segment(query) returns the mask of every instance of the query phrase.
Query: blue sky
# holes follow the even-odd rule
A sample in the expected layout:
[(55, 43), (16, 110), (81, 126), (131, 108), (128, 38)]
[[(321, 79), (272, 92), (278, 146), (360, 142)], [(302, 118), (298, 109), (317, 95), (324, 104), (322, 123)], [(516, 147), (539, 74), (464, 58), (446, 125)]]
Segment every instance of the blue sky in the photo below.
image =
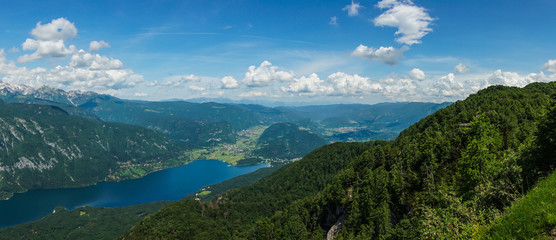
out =
[(125, 98), (151, 100), (184, 99), (199, 97), (239, 99), (243, 98), (308, 103), (372, 103), (392, 101), (452, 101), (462, 99), (482, 88), (497, 84), (523, 86), (531, 82), (556, 80), (556, 2), (551, 0), (519, 1), (488, 1), (470, 0), (460, 1), (406, 0), (344, 1), (246, 1), (4, 1), (0, 13), (0, 78), (3, 82), (38, 87), (45, 85), (71, 90), (90, 90)]

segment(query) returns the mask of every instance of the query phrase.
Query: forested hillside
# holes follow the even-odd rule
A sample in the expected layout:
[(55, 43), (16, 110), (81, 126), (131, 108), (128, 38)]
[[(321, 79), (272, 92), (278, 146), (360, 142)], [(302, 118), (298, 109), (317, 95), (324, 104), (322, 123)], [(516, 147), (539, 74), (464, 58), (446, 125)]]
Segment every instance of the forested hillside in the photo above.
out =
[(163, 134), (141, 127), (115, 123), (109, 123), (73, 116), (55, 106), (0, 102), (0, 198), (8, 198), (15, 192), (20, 192), (31, 189), (75, 187), (88, 185), (105, 180), (116, 180), (142, 176), (151, 171), (184, 163), (187, 159), (178, 159), (181, 154), (181, 148)]
[(328, 143), (326, 140), (315, 134), (300, 129), (297, 125), (290, 123), (277, 123), (266, 129), (259, 138), (257, 144), (258, 149), (254, 151), (256, 155), (269, 159), (288, 159), (301, 158), (311, 151)]
[[(555, 105), (556, 83), (535, 83), (522, 88), (496, 86), (490, 87), (433, 114), (406, 129), (393, 142), (371, 142), (364, 144), (333, 144), (317, 149), (300, 161), (285, 167), (254, 184), (225, 194), (208, 204), (186, 201), (176, 203), (145, 219), (122, 238), (127, 239), (162, 238), (207, 239), (228, 239), (234, 237), (254, 239), (320, 239), (324, 238), (353, 239), (386, 238), (391, 239), (443, 238), (452, 239), (479, 236), (489, 224), (505, 214), (505, 210), (529, 191), (539, 178), (553, 172), (555, 163)], [(542, 226), (536, 237), (548, 236), (556, 225), (556, 221), (551, 220)], [(347, 150), (355, 146), (357, 151)], [(343, 159), (339, 165), (335, 159)]]

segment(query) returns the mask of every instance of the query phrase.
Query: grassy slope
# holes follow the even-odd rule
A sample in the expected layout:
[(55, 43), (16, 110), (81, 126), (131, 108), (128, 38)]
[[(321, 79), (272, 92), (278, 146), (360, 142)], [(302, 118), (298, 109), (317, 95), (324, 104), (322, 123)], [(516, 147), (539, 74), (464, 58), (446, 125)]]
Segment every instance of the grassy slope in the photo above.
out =
[(480, 238), (487, 239), (554, 239), (556, 236), (550, 232), (556, 230), (556, 172), (545, 179), (539, 182), (537, 186), (532, 189), (529, 193), (522, 198), (516, 201), (502, 216), (498, 218), (479, 235)]

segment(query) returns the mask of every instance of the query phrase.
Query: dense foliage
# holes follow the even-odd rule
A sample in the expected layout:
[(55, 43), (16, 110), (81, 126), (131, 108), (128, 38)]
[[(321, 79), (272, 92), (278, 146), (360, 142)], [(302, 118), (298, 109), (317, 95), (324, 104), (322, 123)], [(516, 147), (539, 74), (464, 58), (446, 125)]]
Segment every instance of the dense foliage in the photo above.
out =
[(497, 218), (489, 225), (479, 231), (478, 238), (487, 239), (511, 239), (515, 238), (524, 239), (552, 239), (556, 238), (556, 173), (552, 173), (549, 177), (541, 181), (526, 195), (509, 208), (505, 214)]
[[(491, 87), (439, 111), (403, 131), (395, 141), (387, 145), (370, 149), (337, 176), (334, 182), (316, 196), (299, 201), (270, 218), (259, 220), (250, 237), (279, 239), (295, 237), (304, 239), (334, 236), (341, 239), (370, 238), (410, 239), (421, 238), (467, 238), (477, 234), (480, 225), (488, 224), (516, 199), (520, 197), (538, 179), (527, 170), (542, 166), (553, 166), (545, 169), (545, 173), (553, 171), (554, 159), (544, 159), (530, 158), (537, 145), (531, 144), (550, 132), (535, 131), (536, 126), (546, 113), (554, 99), (556, 84), (535, 83), (522, 89), (497, 86)], [(555, 145), (543, 149), (546, 154), (554, 154)], [(284, 223), (296, 222), (293, 229), (284, 227)]]
[(327, 141), (315, 134), (300, 129), (297, 125), (290, 123), (278, 123), (267, 128), (259, 138), (257, 144), (258, 148), (255, 152), (255, 155), (270, 159), (286, 159), (301, 158), (311, 151), (328, 143)]
[[(393, 142), (373, 142), (358, 145), (334, 144), (317, 149), (298, 162), (286, 166), (253, 185), (227, 193), (208, 204), (186, 201), (176, 203), (147, 218), (126, 235), (125, 239), (157, 238), (228, 239), (234, 237), (258, 239), (321, 239), (327, 237), (342, 239), (397, 239), (442, 238), (447, 239), (470, 238), (478, 234), (482, 228), (504, 214), (505, 209), (527, 192), (540, 176), (544, 176), (554, 170), (554, 99), (556, 95), (556, 83), (533, 83), (524, 88), (493, 86), (432, 114), (405, 130)], [(556, 227), (556, 223), (551, 220), (542, 227), (541, 235)], [(340, 158), (343, 164), (333, 163)], [(548, 217), (556, 214), (548, 211)]]
[(74, 209), (69, 211), (61, 207), (57, 207), (54, 213), (38, 221), (0, 229), (0, 239), (10, 240), (21, 239), (31, 240), (32, 239), (42, 240), (49, 239), (79, 239), (83, 240), (88, 239), (94, 240), (107, 239), (114, 239), (129, 230), (134, 225), (146, 216), (155, 212), (171, 202), (154, 202), (127, 207), (113, 208), (105, 208), (103, 207), (95, 208), (87, 206)]
[(104, 180), (113, 180), (141, 176), (151, 171), (176, 164), (171, 161), (177, 161), (180, 148), (164, 135), (160, 133), (140, 127), (114, 123), (109, 123), (72, 116), (60, 108), (53, 106), (0, 102), (0, 198), (10, 197), (12, 193), (24, 191), (29, 189), (75, 187), (89, 185)]

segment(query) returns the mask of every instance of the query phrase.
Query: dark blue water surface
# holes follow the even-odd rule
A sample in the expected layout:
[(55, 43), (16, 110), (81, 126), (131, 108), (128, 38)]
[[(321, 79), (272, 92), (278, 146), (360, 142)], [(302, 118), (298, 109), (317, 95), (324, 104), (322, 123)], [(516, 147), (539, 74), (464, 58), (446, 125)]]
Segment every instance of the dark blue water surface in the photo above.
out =
[(247, 166), (230, 166), (226, 163), (215, 160), (201, 160), (192, 162), (186, 165), (151, 173), (142, 178), (118, 182), (103, 182), (92, 186), (80, 188), (36, 190), (32, 190), (25, 193), (16, 194), (9, 200), (0, 201), (0, 227), (4, 227), (40, 219), (51, 213), (56, 206), (63, 206), (69, 210), (86, 205), (97, 207), (119, 207), (164, 200), (178, 200), (198, 190), (204, 186), (218, 183), (237, 176), (252, 172), (263, 167), (268, 167), (268, 164), (263, 164)]

